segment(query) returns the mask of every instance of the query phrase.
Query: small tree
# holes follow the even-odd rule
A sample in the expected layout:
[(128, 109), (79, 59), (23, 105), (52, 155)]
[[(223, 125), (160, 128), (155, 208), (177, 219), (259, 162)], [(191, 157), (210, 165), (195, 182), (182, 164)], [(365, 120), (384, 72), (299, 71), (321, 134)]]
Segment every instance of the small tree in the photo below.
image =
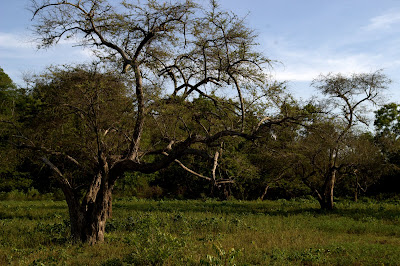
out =
[[(64, 192), (68, 204), (73, 238), (93, 244), (103, 240), (106, 220), (111, 214), (111, 194), (116, 181), (127, 171), (146, 173), (153, 173), (189, 154), (201, 156), (200, 147), (220, 147), (219, 139), (231, 136), (253, 139), (256, 131), (246, 129), (246, 103), (244, 99), (246, 91), (256, 92), (258, 88), (266, 86), (265, 66), (269, 66), (270, 61), (254, 49), (257, 35), (245, 25), (243, 20), (230, 13), (220, 11), (215, 1), (211, 1), (211, 7), (207, 9), (191, 1), (146, 1), (140, 5), (124, 1), (118, 6), (113, 6), (111, 1), (101, 0), (32, 0), (33, 17), (36, 22), (35, 29), (42, 47), (54, 45), (64, 37), (76, 40), (82, 45), (93, 49), (102, 61), (114, 64), (127, 78), (132, 80), (133, 108), (128, 114), (133, 114), (123, 131), (113, 126), (112, 117), (106, 127), (98, 126), (98, 120), (89, 118), (96, 113), (97, 98), (93, 102), (90, 112), (72, 107), (88, 123), (94, 123), (90, 134), (81, 137), (94, 137), (93, 149), (86, 149), (86, 158), (75, 158), (63, 144), (53, 150), (41, 145), (42, 141), (47, 142), (47, 135), (31, 145), (42, 153), (42, 159), (55, 173)], [(198, 96), (208, 99), (217, 107), (213, 122), (188, 116), (186, 110)], [(77, 188), (70, 183), (74, 175), (69, 166), (90, 168), (86, 193), (82, 201), (77, 194)], [(237, 91), (237, 99), (231, 99), (222, 95), (231, 90)], [(121, 143), (112, 135), (116, 131), (124, 137)], [(77, 129), (74, 144), (82, 143)], [(261, 128), (269, 120), (264, 120), (256, 128)], [(91, 87), (96, 80), (87, 79)], [(228, 113), (229, 121), (221, 122)], [(218, 163), (212, 163), (214, 173)], [(160, 134), (146, 134), (158, 130)], [(119, 145), (108, 145), (114, 141)], [(59, 157), (63, 157), (61, 166)], [(216, 153), (212, 158), (219, 158)], [(87, 165), (83, 161), (92, 162)]]

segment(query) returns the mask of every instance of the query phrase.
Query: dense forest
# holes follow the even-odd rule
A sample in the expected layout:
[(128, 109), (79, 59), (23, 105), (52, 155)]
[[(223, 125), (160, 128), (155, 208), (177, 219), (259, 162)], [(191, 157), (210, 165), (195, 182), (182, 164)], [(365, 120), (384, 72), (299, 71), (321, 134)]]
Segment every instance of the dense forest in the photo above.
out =
[(97, 51), (98, 60), (84, 65), (49, 67), (45, 72), (31, 77), (25, 86), (16, 86), (2, 69), (0, 75), (0, 161), (0, 192), (36, 190), (41, 193), (62, 194), (68, 203), (72, 236), (85, 242), (95, 243), (104, 239), (105, 222), (111, 215), (112, 195), (162, 199), (167, 198), (190, 199), (207, 198), (255, 200), (311, 196), (316, 198), (323, 209), (334, 209), (334, 197), (350, 197), (356, 200), (361, 196), (390, 197), (399, 191), (400, 142), (398, 138), (400, 113), (398, 103), (386, 103), (381, 100), (390, 81), (383, 72), (331, 74), (317, 76), (310, 85), (315, 89), (315, 97), (302, 102), (288, 93), (285, 82), (272, 81), (268, 72), (275, 63), (257, 51), (257, 35), (236, 15), (220, 10), (215, 2), (206, 9), (193, 2), (161, 4), (152, 0), (142, 5), (125, 4), (117, 9), (104, 1), (32, 1), (35, 29), (43, 47), (55, 45), (62, 37), (71, 36)]

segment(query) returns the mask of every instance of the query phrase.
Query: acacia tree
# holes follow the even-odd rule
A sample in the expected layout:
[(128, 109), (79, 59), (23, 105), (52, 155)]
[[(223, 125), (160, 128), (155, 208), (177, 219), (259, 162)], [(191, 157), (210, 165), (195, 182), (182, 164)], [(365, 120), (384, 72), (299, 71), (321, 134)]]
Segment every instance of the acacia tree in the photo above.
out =
[[(55, 151), (36, 143), (30, 142), (43, 154), (42, 159), (53, 171), (63, 189), (69, 209), (72, 237), (92, 244), (103, 240), (106, 220), (111, 216), (111, 195), (115, 183), (126, 171), (152, 173), (164, 168), (188, 154), (202, 155), (200, 148), (205, 146), (220, 147), (219, 139), (231, 136), (253, 139), (259, 129), (272, 120), (264, 119), (250, 130), (246, 122), (246, 112), (245, 93), (266, 86), (265, 66), (269, 66), (270, 61), (255, 50), (257, 35), (247, 27), (242, 19), (233, 14), (220, 11), (214, 0), (208, 9), (191, 1), (143, 1), (142, 5), (124, 0), (117, 7), (107, 0), (32, 0), (33, 17), (36, 22), (34, 28), (42, 48), (57, 44), (64, 37), (71, 38), (86, 47), (91, 47), (104, 62), (110, 62), (128, 78), (132, 78), (133, 106), (131, 124), (123, 132), (124, 142), (115, 149), (110, 149), (111, 128), (91, 127), (96, 145), (86, 156), (93, 163), (85, 164), (81, 162), (61, 146)], [(207, 98), (218, 108), (213, 117), (221, 120), (229, 112), (231, 119), (220, 123), (194, 116), (188, 117), (185, 111), (195, 97)], [(72, 175), (66, 163), (62, 168), (57, 165), (57, 156), (62, 157), (75, 167), (90, 165), (91, 169), (84, 198), (80, 200), (77, 188), (71, 185), (70, 179)], [(231, 100), (222, 95), (230, 90), (236, 91), (237, 97)], [(146, 132), (160, 131), (157, 137), (149, 138)], [(94, 115), (76, 109), (82, 117)], [(214, 160), (212, 173), (218, 164)], [(46, 153), (50, 153), (54, 159), (50, 160)], [(217, 151), (212, 158), (218, 159)]]
[[(375, 104), (379, 98), (382, 90), (384, 90), (390, 81), (379, 71), (376, 72), (363, 74), (354, 74), (349, 77), (344, 76), (340, 74), (334, 75), (321, 76), (317, 79), (313, 81), (313, 85), (324, 95), (328, 97), (327, 102), (328, 106), (331, 110), (332, 116), (324, 118), (331, 122), (324, 122), (319, 126), (313, 127), (311, 134), (311, 139), (314, 139), (312, 151), (309, 155), (310, 163), (309, 170), (304, 172), (303, 179), (306, 183), (310, 185), (308, 180), (318, 174), (322, 179), (322, 184), (319, 186), (311, 185), (312, 189), (316, 194), (322, 208), (330, 210), (334, 208), (334, 189), (337, 178), (338, 171), (349, 164), (345, 159), (352, 144), (348, 141), (356, 126), (361, 123), (368, 124), (366, 117), (366, 109), (368, 104)], [(316, 145), (315, 138), (320, 139), (319, 143), (325, 143), (322, 145)]]

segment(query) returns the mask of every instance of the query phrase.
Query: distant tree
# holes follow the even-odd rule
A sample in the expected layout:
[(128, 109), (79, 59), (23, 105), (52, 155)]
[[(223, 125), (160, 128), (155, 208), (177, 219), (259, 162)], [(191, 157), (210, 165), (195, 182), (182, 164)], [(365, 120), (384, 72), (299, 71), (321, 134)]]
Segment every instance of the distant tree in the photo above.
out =
[[(329, 122), (325, 122), (313, 129), (312, 134), (324, 145), (318, 145), (316, 141), (312, 142), (314, 152), (310, 154), (312, 168), (304, 178), (312, 178), (318, 171), (324, 183), (318, 187), (313, 187), (321, 206), (321, 208), (331, 210), (334, 206), (334, 188), (338, 173), (340, 169), (347, 165), (346, 160), (343, 160), (348, 152), (352, 147), (348, 140), (353, 133), (356, 125), (360, 123), (367, 124), (366, 113), (367, 104), (375, 104), (379, 97), (390, 81), (379, 71), (371, 73), (363, 74), (354, 74), (349, 77), (344, 76), (340, 74), (334, 75), (321, 76), (313, 81), (313, 85), (324, 95), (327, 96), (327, 108), (330, 109), (331, 116), (327, 117)], [(316, 162), (322, 160), (321, 164)]]
[[(104, 239), (105, 222), (111, 215), (112, 191), (116, 181), (126, 172), (154, 173), (175, 162), (185, 167), (179, 159), (191, 153), (202, 158), (203, 152), (198, 152), (207, 147), (214, 149), (212, 156), (214, 163), (222, 139), (232, 136), (253, 139), (256, 134), (251, 125), (246, 125), (247, 110), (245, 96), (257, 93), (257, 89), (267, 87), (266, 69), (271, 61), (255, 50), (257, 35), (245, 25), (244, 20), (231, 13), (220, 11), (216, 2), (211, 0), (211, 8), (204, 7), (192, 1), (144, 1), (137, 4), (126, 1), (117, 6), (113, 5), (114, 1), (94, 0), (32, 0), (32, 8), (36, 32), (43, 48), (57, 43), (64, 37), (70, 37), (87, 47), (91, 47), (104, 62), (112, 63), (127, 77), (132, 79), (133, 101), (131, 110), (108, 117), (99, 104), (112, 104), (119, 111), (124, 105), (101, 97), (95, 98), (93, 92), (99, 88), (112, 99), (107, 90), (114, 87), (106, 83), (102, 85), (88, 75), (77, 83), (66, 82), (58, 83), (50, 78), (50, 88), (57, 88), (48, 96), (55, 95), (71, 86), (81, 93), (85, 106), (81, 106), (79, 102), (69, 102), (68, 97), (63, 98), (58, 107), (69, 111), (75, 118), (69, 120), (68, 132), (63, 121), (56, 123), (60, 131), (51, 135), (43, 134), (34, 145), (47, 165), (52, 169), (64, 192), (69, 209), (72, 236), (76, 239), (93, 244)], [(200, 97), (209, 99), (209, 103), (216, 106), (213, 120), (199, 119), (186, 111), (196, 104), (193, 100)], [(86, 193), (82, 200), (77, 193), (73, 168), (88, 169)], [(262, 120), (256, 128), (260, 129), (271, 120)], [(223, 94), (232, 95), (232, 89), (238, 97), (230, 99)], [(211, 180), (218, 162), (212, 164)], [(66, 133), (69, 142), (62, 143)], [(80, 153), (72, 152), (80, 147)], [(119, 123), (120, 119), (124, 119), (124, 123)]]
[(1, 67), (0, 69), (0, 111), (1, 119), (4, 120), (6, 116), (10, 116), (12, 115), (15, 108), (15, 104), (16, 98), (18, 93), (16, 89), (16, 86), (11, 79), (4, 71)]

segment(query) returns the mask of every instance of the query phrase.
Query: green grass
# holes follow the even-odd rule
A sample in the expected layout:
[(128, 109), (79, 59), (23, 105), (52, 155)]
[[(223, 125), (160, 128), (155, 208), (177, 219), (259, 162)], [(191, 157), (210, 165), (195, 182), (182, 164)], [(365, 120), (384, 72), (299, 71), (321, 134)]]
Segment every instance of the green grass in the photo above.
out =
[(189, 265), (335, 265), (400, 265), (400, 209), (399, 202), (364, 202), (356, 203), (348, 201), (337, 202), (335, 212), (320, 212), (317, 201), (307, 200), (250, 202), (232, 201), (222, 202), (210, 200), (204, 201), (157, 201), (126, 199), (114, 201), (113, 216), (107, 224), (106, 242), (95, 246), (73, 245), (70, 241), (67, 208), (65, 202), (41, 201), (0, 201), (0, 265)]

